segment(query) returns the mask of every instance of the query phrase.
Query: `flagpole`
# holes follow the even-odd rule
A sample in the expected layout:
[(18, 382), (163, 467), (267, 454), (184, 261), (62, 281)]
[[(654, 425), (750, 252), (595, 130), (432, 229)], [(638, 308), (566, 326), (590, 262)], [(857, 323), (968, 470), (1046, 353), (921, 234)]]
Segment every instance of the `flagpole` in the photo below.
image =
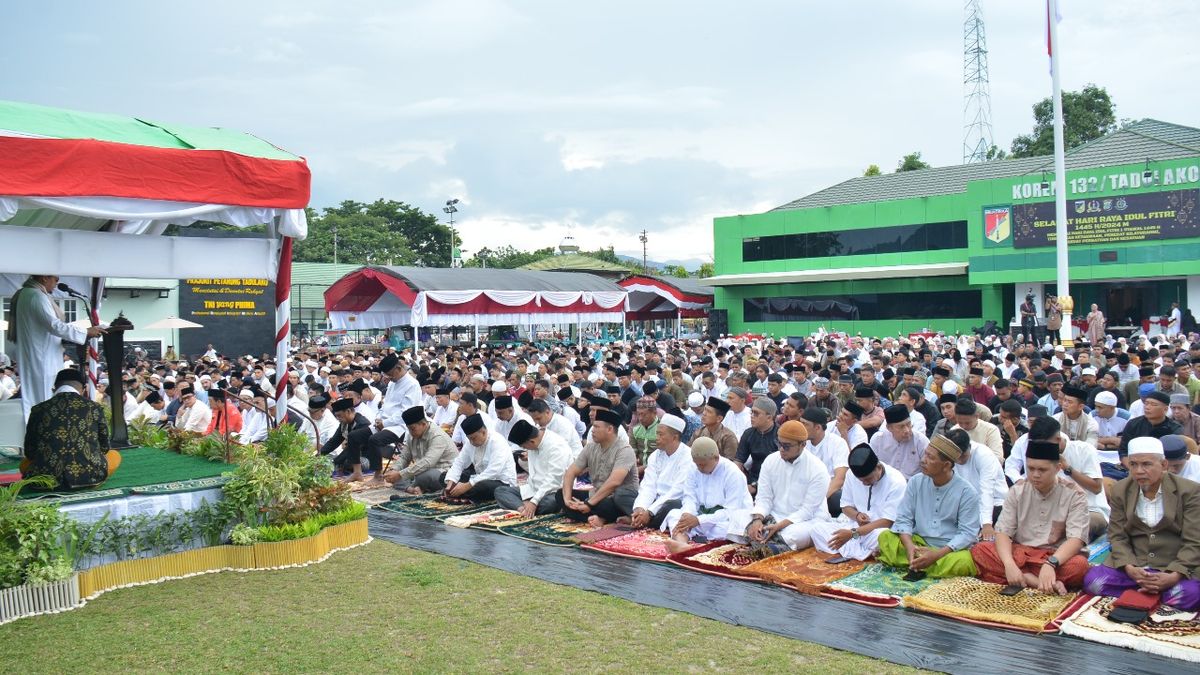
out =
[(1064, 120), (1062, 106), (1060, 68), (1060, 51), (1058, 35), (1059, 0), (1048, 0), (1047, 16), (1053, 93), (1053, 118), (1055, 185), (1057, 295), (1064, 311), (1060, 336), (1063, 345), (1073, 346), (1073, 328), (1072, 323), (1073, 301), (1070, 296), (1066, 193), (1065, 149), (1064, 140)]

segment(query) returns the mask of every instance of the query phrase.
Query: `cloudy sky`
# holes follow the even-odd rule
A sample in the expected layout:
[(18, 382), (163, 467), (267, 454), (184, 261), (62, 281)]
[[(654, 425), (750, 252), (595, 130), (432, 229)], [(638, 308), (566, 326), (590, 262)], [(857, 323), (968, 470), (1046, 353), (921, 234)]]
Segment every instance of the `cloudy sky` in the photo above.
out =
[[(962, 1), (910, 0), (863, 2), (690, 2), (435, 0), (428, 2), (109, 2), (24, 3), (8, 8), (0, 61), (6, 99), (252, 132), (308, 159), (314, 175), (313, 207), (386, 196), (438, 213), (446, 198), (461, 198), (460, 226), (467, 250), (510, 243), (523, 249), (555, 245), (569, 232), (586, 248), (613, 245), (618, 252), (641, 255), (637, 232), (649, 231), (651, 259), (709, 259), (713, 216), (761, 211), (861, 173), (871, 162), (891, 171), (903, 154), (917, 149), (934, 165), (959, 163), (962, 153)], [(1090, 81), (1109, 88), (1122, 118), (1151, 117), (1200, 127), (1200, 52), (1192, 47), (1200, 3), (1189, 1), (1065, 0), (1061, 34), (1065, 88), (1076, 89)], [(985, 0), (995, 139), (1002, 148), (1032, 127), (1031, 104), (1049, 94), (1042, 1)]]

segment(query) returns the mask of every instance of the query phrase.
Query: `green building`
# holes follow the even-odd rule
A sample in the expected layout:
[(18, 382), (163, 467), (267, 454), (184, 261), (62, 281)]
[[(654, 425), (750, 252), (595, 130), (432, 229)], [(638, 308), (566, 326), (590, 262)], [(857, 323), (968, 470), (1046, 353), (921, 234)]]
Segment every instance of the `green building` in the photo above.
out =
[[(714, 220), (715, 274), (705, 282), (716, 286), (715, 308), (728, 310), (729, 333), (751, 331), (777, 335), (806, 335), (819, 329), (878, 336), (933, 330), (968, 332), (988, 319), (1009, 327), (1026, 293), (1033, 293), (1040, 308), (1045, 293), (1054, 293), (1056, 273), (1053, 157), (1047, 156), (934, 168), (870, 177), (853, 178), (761, 214), (723, 217)], [(1092, 302), (1098, 304), (1112, 327), (1132, 325), (1168, 312), (1173, 301), (1200, 309), (1200, 129), (1145, 119), (1066, 154), (1070, 276), (1076, 319), (1086, 315)]]

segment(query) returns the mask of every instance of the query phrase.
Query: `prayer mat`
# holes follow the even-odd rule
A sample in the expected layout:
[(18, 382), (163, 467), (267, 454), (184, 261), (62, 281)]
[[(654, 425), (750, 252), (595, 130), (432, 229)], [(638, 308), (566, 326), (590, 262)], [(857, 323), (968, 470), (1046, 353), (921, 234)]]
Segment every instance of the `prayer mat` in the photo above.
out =
[(1115, 598), (1103, 596), (1092, 598), (1061, 623), (1061, 633), (1092, 641), (1193, 662), (1200, 662), (1200, 613), (1178, 610), (1162, 604), (1148, 619), (1138, 624), (1128, 624), (1111, 621), (1107, 618), (1112, 609)]
[(1009, 628), (1036, 633), (1058, 631), (1057, 619), (1076, 598), (1077, 594), (1073, 593), (1063, 596), (1044, 594), (1028, 588), (1013, 596), (1000, 595), (1003, 585), (986, 582), (973, 577), (946, 578), (914, 595), (904, 597), (902, 604), (906, 607), (963, 621), (992, 627)]
[(354, 500), (365, 504), (369, 507), (374, 506), (390, 501), (391, 497), (400, 494), (390, 485), (383, 486), (359, 491), (352, 491), (351, 496)]
[(841, 564), (829, 564), (824, 561), (836, 556), (821, 552), (812, 547), (799, 551), (790, 551), (755, 562), (741, 569), (740, 573), (760, 578), (765, 581), (789, 587), (809, 595), (819, 595), (827, 583), (844, 578), (863, 569), (867, 564), (857, 560), (850, 560)]
[(490, 529), (495, 530), (501, 524), (508, 522), (524, 521), (529, 519), (522, 519), (518, 512), (505, 509), (490, 509), (485, 511), (474, 513), (440, 517), (436, 519), (450, 526), (462, 528), (476, 527), (480, 529)]
[(127, 496), (127, 490), (118, 488), (107, 490), (91, 490), (76, 492), (57, 493), (51, 492), (33, 493), (26, 496), (23, 492), (20, 498), (24, 499), (52, 504), (56, 506), (86, 502), (121, 498)]
[(377, 508), (419, 518), (433, 519), (442, 516), (461, 515), (495, 509), (495, 502), (491, 501), (480, 504), (468, 503), (449, 503), (441, 499), (439, 495), (422, 495), (404, 498), (379, 504)]
[(1103, 534), (1088, 545), (1087, 550), (1088, 561), (1090, 565), (1098, 565), (1103, 563), (1109, 556), (1111, 552), (1111, 545), (1107, 537), (1107, 534)]
[(586, 523), (575, 522), (559, 514), (550, 514), (518, 523), (500, 525), (497, 529), (503, 533), (518, 538), (554, 546), (568, 547), (577, 545), (573, 537), (576, 535), (598, 529)]
[(666, 560), (683, 567), (704, 573), (736, 579), (754, 581), (763, 581), (759, 577), (747, 575), (742, 572), (743, 568), (755, 562), (755, 558), (750, 553), (751, 549), (749, 545), (733, 543), (723, 540), (717, 540), (683, 552), (668, 555)]
[(630, 525), (613, 523), (592, 531), (580, 534), (574, 537), (577, 543), (583, 544), (596, 542), (621, 536), (639, 530)]
[(18, 469), (17, 471), (4, 472), (0, 472), (0, 485), (9, 485), (20, 480), (21, 478), (21, 474)]
[(130, 493), (141, 495), (170, 494), (189, 492), (222, 487), (230, 480), (230, 476), (216, 476), (212, 477), (184, 480), (132, 488)]
[(670, 553), (666, 546), (670, 535), (657, 529), (640, 529), (614, 537), (582, 544), (582, 548), (624, 557), (660, 562), (665, 561)]
[[(113, 497), (97, 495), (114, 490), (121, 490), (122, 494), (165, 485), (206, 478), (220, 478), (223, 473), (236, 469), (235, 465), (209, 461), (203, 458), (184, 455), (164, 449), (141, 447), (120, 450), (122, 461), (115, 473), (99, 486), (85, 490), (73, 491), (71, 495), (94, 495), (71, 500), (72, 502), (85, 501)], [(27, 488), (21, 492), (20, 499), (42, 497), (46, 495)], [(160, 494), (166, 494), (204, 488), (190, 488), (169, 490)], [(144, 494), (156, 494), (151, 491)]]
[(827, 596), (878, 607), (896, 607), (900, 605), (900, 599), (910, 595), (914, 595), (936, 583), (936, 579), (925, 579), (913, 582), (906, 581), (902, 578), (908, 571), (895, 569), (880, 563), (872, 563), (860, 571), (847, 577), (829, 583), (822, 594)]

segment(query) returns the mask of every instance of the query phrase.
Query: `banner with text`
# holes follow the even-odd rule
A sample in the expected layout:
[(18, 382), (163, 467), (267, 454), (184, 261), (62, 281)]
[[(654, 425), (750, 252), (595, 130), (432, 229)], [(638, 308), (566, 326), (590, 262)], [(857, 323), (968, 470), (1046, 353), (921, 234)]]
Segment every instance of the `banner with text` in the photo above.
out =
[(228, 355), (252, 355), (259, 359), (265, 353), (273, 353), (275, 333), (274, 300), (274, 284), (265, 279), (235, 278), (200, 278), (182, 280), (179, 287), (179, 308), (181, 318), (201, 324), (203, 328), (179, 329), (180, 350), (185, 354), (192, 356), (203, 354), (210, 343), (220, 353)]
[[(1068, 245), (1100, 244), (1200, 237), (1200, 217), (1197, 213), (1199, 189), (1180, 190), (1072, 200), (1068, 200)], [(1012, 205), (1013, 243), (1014, 248), (1051, 247), (1056, 242), (1055, 203), (1051, 201)]]

